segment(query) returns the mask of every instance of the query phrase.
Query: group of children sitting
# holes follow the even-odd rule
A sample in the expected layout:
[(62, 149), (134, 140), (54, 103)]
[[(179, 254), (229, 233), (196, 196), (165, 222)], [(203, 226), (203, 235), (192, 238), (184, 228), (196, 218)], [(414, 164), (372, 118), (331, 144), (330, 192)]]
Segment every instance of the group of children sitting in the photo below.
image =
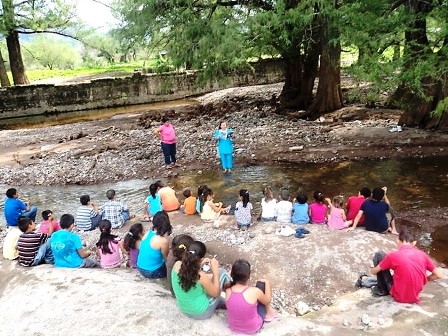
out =
[[(256, 219), (264, 222), (275, 221), (282, 224), (293, 224), (297, 225), (312, 224), (328, 225), (329, 228), (337, 230), (363, 225), (366, 217), (368, 222), (365, 229), (379, 232), (390, 231), (396, 234), (395, 223), (393, 213), (389, 205), (389, 201), (386, 195), (387, 187), (375, 188), (372, 193), (368, 187), (362, 188), (357, 195), (351, 196), (346, 202), (342, 195), (334, 196), (332, 200), (319, 191), (313, 192), (313, 202), (309, 205), (307, 195), (300, 191), (291, 202), (289, 190), (282, 189), (278, 198), (274, 198), (272, 190), (266, 186), (263, 191), (260, 211)], [(190, 215), (198, 213), (204, 222), (215, 222), (222, 213), (229, 213), (231, 206), (226, 207), (221, 203), (214, 203), (212, 190), (205, 185), (198, 188), (197, 198), (193, 197), (190, 190), (184, 191), (185, 201), (182, 209), (185, 213)], [(246, 230), (253, 223), (253, 206), (250, 201), (249, 190), (241, 189), (238, 195), (238, 200), (234, 208), (234, 229)], [(296, 231), (296, 237), (303, 238), (309, 231), (300, 226)], [(390, 213), (390, 222), (385, 215)], [(367, 199), (365, 207), (361, 207)], [(384, 229), (385, 222), (387, 225)]]
[[(76, 213), (76, 218), (70, 214), (63, 214), (58, 222), (51, 210), (42, 211), (42, 223), (37, 228), (33, 219), (28, 216), (20, 216), (17, 220), (18, 231), (8, 222), (12, 228), (5, 237), (3, 251), (5, 259), (17, 258), (21, 266), (32, 266), (47, 263), (70, 268), (91, 267), (114, 268), (123, 264), (123, 254), (128, 256), (128, 266), (135, 268), (145, 277), (152, 279), (168, 277), (168, 283), (182, 312), (191, 318), (202, 319), (210, 317), (216, 308), (226, 306), (230, 330), (242, 333), (256, 333), (265, 322), (274, 319), (277, 313), (270, 307), (271, 287), (266, 279), (260, 280), (255, 287), (249, 287), (250, 265), (246, 260), (238, 260), (233, 264), (230, 276), (226, 271), (218, 267), (219, 263), (215, 258), (207, 258), (205, 245), (187, 235), (179, 235), (169, 240), (172, 228), (167, 212), (179, 209), (187, 215), (199, 214), (201, 219), (206, 222), (215, 221), (222, 213), (229, 213), (231, 207), (213, 201), (213, 191), (205, 185), (198, 187), (198, 197), (194, 197), (189, 189), (184, 190), (185, 201), (181, 207), (173, 189), (156, 182), (150, 186), (150, 195), (145, 199), (143, 220), (152, 220), (152, 228), (146, 231), (142, 223), (132, 224), (122, 240), (111, 231), (119, 228), (132, 217), (127, 206), (117, 199), (115, 191), (111, 189), (106, 192), (107, 200), (101, 207), (97, 207), (86, 194), (80, 197), (81, 204)], [(281, 190), (279, 200), (274, 198), (271, 189), (265, 188), (257, 221), (276, 221), (283, 224), (325, 224), (334, 229), (343, 229), (352, 224), (359, 225), (371, 215), (367, 202), (372, 201), (374, 206), (380, 205), (383, 212), (389, 211), (385, 188), (375, 188), (372, 196), (369, 188), (362, 188), (358, 195), (350, 197), (345, 204), (343, 196), (335, 196), (332, 201), (317, 190), (313, 195), (314, 202), (310, 204), (306, 195), (300, 191), (291, 203), (288, 190)], [(253, 209), (247, 189), (241, 189), (234, 209), (235, 223), (234, 228), (245, 230), (251, 226)], [(98, 228), (100, 232), (99, 241), (95, 244), (97, 258), (91, 258), (91, 251), (84, 246), (79, 235), (73, 232), (75, 225), (79, 231), (89, 231)], [(23, 211), (16, 189), (9, 189), (6, 194), (16, 200), (7, 206), (5, 201), (5, 215), (11, 219), (12, 204), (18, 204), (16, 215)], [(296, 232), (296, 236), (301, 237), (309, 231), (302, 229)], [(226, 294), (225, 299), (220, 296), (223, 290)], [(347, 210), (345, 215), (344, 202)], [(376, 216), (379, 210), (375, 208)]]

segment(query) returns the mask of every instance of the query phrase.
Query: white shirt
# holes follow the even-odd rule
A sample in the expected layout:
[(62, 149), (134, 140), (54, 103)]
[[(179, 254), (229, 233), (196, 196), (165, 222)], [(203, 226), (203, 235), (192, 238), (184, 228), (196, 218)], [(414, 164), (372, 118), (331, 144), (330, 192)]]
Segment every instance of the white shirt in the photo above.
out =
[(261, 202), (262, 212), (261, 217), (266, 218), (272, 218), (276, 216), (275, 210), (277, 202), (277, 200), (276, 199), (272, 199), (266, 203), (265, 198), (262, 198)]
[(275, 210), (277, 218), (277, 222), (284, 223), (291, 223), (292, 208), (293, 208), (292, 204), (290, 201), (286, 201), (282, 200), (276, 204)]

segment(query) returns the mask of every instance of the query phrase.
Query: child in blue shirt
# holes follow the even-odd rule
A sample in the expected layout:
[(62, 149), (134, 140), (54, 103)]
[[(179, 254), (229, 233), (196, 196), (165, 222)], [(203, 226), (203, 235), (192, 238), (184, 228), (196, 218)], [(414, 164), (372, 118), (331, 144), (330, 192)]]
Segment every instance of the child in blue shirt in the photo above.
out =
[(13, 226), (17, 227), (19, 217), (28, 217), (34, 222), (36, 217), (37, 209), (36, 205), (31, 205), (19, 199), (20, 195), (15, 188), (11, 188), (6, 191), (7, 197), (4, 204), (4, 211), (6, 222), (6, 226)]
[(50, 239), (51, 248), (54, 258), (54, 264), (56, 267), (79, 268), (88, 268), (99, 267), (99, 263), (94, 260), (89, 258), (91, 252), (83, 247), (80, 237), (76, 234), (71, 232), (74, 227), (75, 220), (71, 214), (65, 214), (61, 216), (60, 221), (61, 230), (53, 233)]
[(301, 192), (297, 196), (293, 204), (293, 214), (291, 219), (293, 224), (308, 224), (309, 222), (308, 206), (307, 202), (308, 198), (305, 194)]

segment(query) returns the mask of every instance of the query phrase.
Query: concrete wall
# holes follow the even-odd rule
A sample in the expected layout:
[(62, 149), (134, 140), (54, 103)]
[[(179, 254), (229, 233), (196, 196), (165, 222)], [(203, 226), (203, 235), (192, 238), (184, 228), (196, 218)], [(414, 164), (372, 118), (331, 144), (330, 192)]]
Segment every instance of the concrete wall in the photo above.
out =
[(103, 78), (77, 84), (65, 85), (54, 85), (46, 84), (8, 87), (0, 89), (0, 119), (31, 117), (41, 115), (50, 116), (68, 112), (80, 111), (174, 100), (214, 91), (220, 89), (231, 87), (265, 84), (280, 82), (284, 80), (282, 61), (265, 61), (253, 64), (253, 69), (233, 73), (223, 80), (210, 82), (203, 86), (197, 85), (198, 72), (154, 74), (147, 74), (136, 73), (130, 77), (116, 78)]

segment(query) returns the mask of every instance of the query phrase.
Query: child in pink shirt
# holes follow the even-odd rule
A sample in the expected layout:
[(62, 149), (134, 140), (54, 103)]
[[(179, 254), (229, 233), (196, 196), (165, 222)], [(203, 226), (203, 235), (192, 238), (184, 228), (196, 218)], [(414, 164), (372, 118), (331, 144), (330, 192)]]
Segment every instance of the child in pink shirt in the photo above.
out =
[(41, 223), (38, 231), (46, 234), (50, 237), (52, 233), (62, 229), (61, 228), (59, 222), (55, 220), (55, 218), (54, 213), (50, 210), (46, 210), (42, 212), (42, 216), (43, 220)]
[(321, 192), (317, 191), (313, 193), (313, 196), (315, 202), (309, 205), (309, 211), (310, 223), (315, 224), (326, 224), (327, 222), (327, 212), (328, 208), (326, 204), (325, 205), (325, 200), (324, 196)]
[(229, 328), (233, 332), (241, 334), (256, 334), (262, 327), (264, 322), (269, 322), (276, 318), (277, 314), (270, 306), (271, 300), (271, 284), (265, 279), (259, 280), (254, 288), (248, 285), (251, 269), (250, 263), (243, 259), (239, 259), (234, 262), (231, 272), (232, 282), (230, 288), (226, 289), (226, 298), (227, 320)]
[(101, 233), (99, 240), (96, 244), (97, 250), (97, 254), (100, 259), (100, 264), (102, 268), (112, 268), (119, 267), (121, 263), (122, 259), (122, 255), (123, 245), (116, 235), (111, 235), (111, 228), (112, 226), (110, 220), (102, 220), (99, 224), (99, 228)]
[(343, 208), (344, 201), (344, 197), (342, 195), (338, 195), (333, 198), (333, 202), (328, 198), (325, 199), (330, 208), (330, 212), (328, 216), (328, 226), (333, 229), (339, 230), (347, 227), (352, 224), (352, 221), (347, 221), (345, 212)]

